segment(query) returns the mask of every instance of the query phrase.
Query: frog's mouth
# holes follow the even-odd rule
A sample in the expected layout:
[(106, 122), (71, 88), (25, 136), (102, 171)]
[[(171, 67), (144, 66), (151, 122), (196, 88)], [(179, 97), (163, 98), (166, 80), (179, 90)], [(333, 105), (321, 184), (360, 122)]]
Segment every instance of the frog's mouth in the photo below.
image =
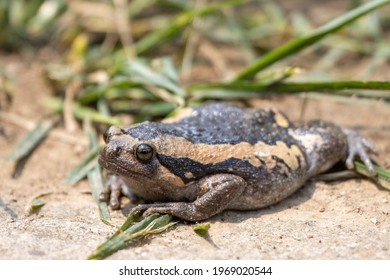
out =
[(98, 160), (99, 165), (104, 168), (117, 174), (122, 174), (124, 175), (129, 173), (129, 171), (121, 166), (113, 162), (108, 161), (104, 158), (101, 155)]
[(133, 170), (126, 169), (124, 166), (116, 162), (108, 160), (104, 155), (105, 154), (100, 153), (98, 160), (99, 165), (108, 170), (118, 175), (122, 175), (122, 176), (138, 178), (142, 176), (146, 176), (144, 174), (138, 173)]

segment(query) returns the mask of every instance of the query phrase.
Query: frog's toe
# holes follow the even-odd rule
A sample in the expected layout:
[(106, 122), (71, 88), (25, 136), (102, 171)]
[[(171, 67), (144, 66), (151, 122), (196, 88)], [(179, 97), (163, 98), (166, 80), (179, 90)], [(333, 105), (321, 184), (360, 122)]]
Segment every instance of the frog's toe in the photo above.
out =
[(371, 175), (375, 176), (376, 174), (373, 164), (370, 158), (369, 153), (377, 154), (377, 150), (375, 148), (368, 140), (364, 138), (355, 131), (348, 129), (344, 129), (344, 133), (347, 135), (348, 147), (348, 155), (346, 161), (346, 166), (351, 170), (354, 166), (354, 162), (353, 164), (354, 159), (358, 156), (363, 162)]
[(147, 217), (153, 214), (169, 214), (187, 220), (193, 221), (198, 220), (195, 213), (191, 203), (175, 202), (170, 203), (169, 202), (165, 203), (141, 204), (132, 209), (131, 212), (133, 214), (138, 214), (142, 212), (143, 218)]
[(115, 210), (120, 209), (120, 205), (121, 189), (120, 185), (116, 184), (112, 184), (110, 190), (110, 195), (109, 204), (111, 209)]
[(120, 201), (121, 196), (123, 195), (127, 197), (131, 200), (133, 200), (134, 196), (130, 189), (123, 181), (123, 180), (118, 177), (114, 175), (110, 175), (107, 180), (101, 193), (99, 197), (100, 201), (103, 201), (109, 203), (110, 208), (114, 210), (120, 209), (121, 206)]
[(103, 189), (99, 196), (99, 200), (104, 202), (108, 202), (110, 197), (110, 193), (111, 191), (109, 187), (110, 186), (105, 185), (103, 188)]
[(136, 206), (131, 209), (130, 214), (134, 215), (139, 214), (144, 211), (143, 216), (144, 217), (148, 216), (154, 213), (147, 214), (147, 210), (150, 209), (150, 205), (148, 204), (140, 204)]
[(362, 143), (367, 150), (372, 153), (376, 155), (378, 154), (378, 150), (376, 149), (372, 143), (365, 138), (362, 137)]
[(160, 208), (160, 212), (158, 208), (149, 208), (147, 209), (146, 209), (142, 215), (144, 218), (156, 213), (160, 213), (161, 215), (161, 210)]

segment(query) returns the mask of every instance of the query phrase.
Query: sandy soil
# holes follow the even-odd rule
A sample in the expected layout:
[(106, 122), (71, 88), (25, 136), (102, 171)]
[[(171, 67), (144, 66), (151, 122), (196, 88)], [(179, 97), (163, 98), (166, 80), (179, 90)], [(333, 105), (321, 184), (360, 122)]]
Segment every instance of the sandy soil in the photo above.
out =
[[(390, 191), (379, 188), (367, 180), (356, 179), (341, 182), (327, 183), (312, 180), (291, 197), (276, 205), (262, 210), (245, 212), (227, 211), (210, 219), (211, 226), (207, 238), (202, 238), (195, 234), (189, 224), (181, 223), (173, 229), (159, 235), (151, 237), (113, 255), (111, 259), (390, 259)], [(96, 206), (85, 181), (72, 188), (61, 188), (58, 183), (83, 157), (82, 133), (78, 132), (66, 140), (57, 135), (64, 132), (62, 128), (57, 128), (33, 154), (25, 164), (22, 174), (17, 178), (12, 178), (13, 163), (2, 160), (26, 132), (24, 128), (40, 118), (46, 111), (43, 99), (50, 94), (42, 74), (42, 65), (45, 61), (27, 62), (18, 55), (1, 55), (3, 63), (16, 79), (16, 92), (14, 101), (10, 107), (1, 112), (0, 125), (1, 130), (0, 143), (0, 259), (84, 259), (116, 229), (100, 222)], [(379, 102), (374, 104), (338, 103), (328, 100), (310, 100), (303, 119), (319, 118), (333, 121), (343, 126), (354, 127), (375, 144), (379, 151), (378, 163), (389, 167), (390, 143), (390, 111)], [(302, 100), (296, 97), (256, 102), (256, 105), (273, 106), (282, 109), (294, 120), (298, 119)], [(27, 216), (24, 209), (33, 197), (48, 192), (54, 193), (43, 199), (47, 203), (38, 214)], [(120, 225), (125, 218), (122, 212), (116, 211), (111, 214), (115, 224)], [(4, 113), (11, 114), (11, 123)], [(20, 123), (14, 122), (18, 117), (22, 119)]]

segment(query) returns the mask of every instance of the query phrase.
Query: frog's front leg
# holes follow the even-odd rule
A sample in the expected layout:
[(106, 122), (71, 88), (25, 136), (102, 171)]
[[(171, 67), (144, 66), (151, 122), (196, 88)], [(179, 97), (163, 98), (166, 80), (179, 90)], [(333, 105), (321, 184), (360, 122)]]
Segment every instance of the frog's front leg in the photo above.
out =
[(102, 201), (109, 203), (111, 209), (115, 210), (120, 209), (121, 205), (120, 204), (120, 199), (122, 195), (126, 196), (130, 201), (135, 202), (137, 201), (137, 197), (135, 195), (124, 181), (118, 176), (111, 173), (107, 175), (107, 179), (104, 186), (99, 198), (101, 202)]
[(132, 209), (131, 213), (138, 213), (144, 210), (146, 210), (143, 215), (146, 216), (156, 213), (165, 214), (170, 214), (179, 218), (190, 221), (198, 221), (203, 220), (223, 211), (229, 204), (232, 201), (242, 193), (246, 185), (245, 181), (241, 177), (230, 174), (217, 174), (201, 179), (195, 186), (199, 192), (203, 192), (207, 190), (204, 194), (198, 197), (192, 202), (169, 202), (165, 203), (143, 204), (139, 205)]

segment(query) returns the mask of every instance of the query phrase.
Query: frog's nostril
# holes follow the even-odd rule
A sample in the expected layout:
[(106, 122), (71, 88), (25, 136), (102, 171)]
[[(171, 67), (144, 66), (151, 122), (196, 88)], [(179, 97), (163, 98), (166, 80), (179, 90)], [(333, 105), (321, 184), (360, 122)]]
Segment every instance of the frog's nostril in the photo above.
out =
[(112, 145), (108, 144), (104, 147), (104, 152), (106, 156), (107, 157), (109, 158), (119, 156), (121, 153), (123, 149), (122, 147), (116, 145)]
[(122, 152), (122, 148), (118, 146), (114, 148), (114, 152), (117, 156), (118, 155)]

